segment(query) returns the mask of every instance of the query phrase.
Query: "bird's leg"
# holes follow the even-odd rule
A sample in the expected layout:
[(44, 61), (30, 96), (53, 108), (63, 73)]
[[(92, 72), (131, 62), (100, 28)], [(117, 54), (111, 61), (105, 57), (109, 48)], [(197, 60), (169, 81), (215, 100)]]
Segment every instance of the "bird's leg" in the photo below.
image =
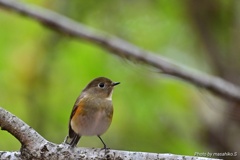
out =
[(100, 136), (98, 135), (99, 140), (100, 139), (104, 146), (105, 147), (101, 148), (105, 150), (105, 155), (107, 152), (107, 151), (109, 148), (108, 149), (106, 145)]

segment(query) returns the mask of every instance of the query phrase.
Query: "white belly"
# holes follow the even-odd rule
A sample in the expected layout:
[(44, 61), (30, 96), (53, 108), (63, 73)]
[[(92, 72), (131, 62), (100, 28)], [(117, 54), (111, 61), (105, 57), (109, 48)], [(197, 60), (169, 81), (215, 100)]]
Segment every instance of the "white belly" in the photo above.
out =
[(82, 116), (83, 117), (78, 117), (78, 121), (77, 123), (73, 123), (73, 121), (71, 121), (71, 125), (73, 130), (80, 135), (85, 136), (89, 136), (102, 135), (109, 127), (111, 123), (111, 118), (110, 118), (107, 116), (105, 111), (101, 110), (98, 110), (100, 111), (94, 113), (94, 114)]

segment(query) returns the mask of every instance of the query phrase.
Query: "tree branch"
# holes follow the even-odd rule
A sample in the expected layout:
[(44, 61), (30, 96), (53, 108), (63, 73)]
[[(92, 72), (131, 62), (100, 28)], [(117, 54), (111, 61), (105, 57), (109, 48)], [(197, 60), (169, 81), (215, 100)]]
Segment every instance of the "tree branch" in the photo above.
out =
[(186, 68), (176, 64), (157, 55), (149, 51), (144, 50), (116, 37), (109, 35), (105, 33), (95, 32), (93, 30), (86, 26), (61, 15), (45, 9), (36, 6), (30, 5), (26, 5), (16, 1), (10, 0), (0, 0), (0, 6), (6, 9), (12, 10), (26, 16), (30, 17), (34, 19), (40, 23), (56, 31), (58, 31), (71, 36), (75, 38), (79, 38), (83, 39), (100, 46), (101, 47), (120, 57), (123, 57), (129, 60), (134, 61), (141, 62), (150, 66), (152, 66), (162, 71), (163, 73), (178, 77), (198, 87), (204, 88), (222, 97), (223, 99), (237, 101), (235, 102), (240, 102), (240, 88), (237, 86), (220, 78), (200, 73), (193, 72)]
[[(22, 146), (21, 150), (18, 152), (10, 152), (0, 151), (0, 159), (16, 159), (14, 160), (31, 159), (80, 159), (84, 160), (87, 159), (135, 159), (139, 160), (144, 159), (160, 159), (164, 158), (169, 159), (178, 159), (195, 160), (200, 157), (186, 156), (170, 154), (164, 154), (141, 152), (135, 152), (112, 150), (108, 150), (107, 154), (105, 154), (105, 151), (100, 149), (80, 148), (72, 148), (68, 145), (63, 143), (58, 145), (50, 142), (46, 140), (41, 136), (33, 129), (26, 124), (21, 120), (9, 112), (0, 107), (0, 125), (2, 129), (6, 130), (14, 136), (21, 142)], [(200, 159), (209, 160), (211, 158), (202, 158)]]
[(6, 130), (16, 138), (19, 140), (22, 145), (24, 145), (28, 144), (27, 146), (34, 149), (38, 144), (42, 143), (46, 143), (46, 140), (34, 130), (29, 126), (15, 116), (10, 113), (6, 111), (0, 107), (0, 126), (2, 130)]

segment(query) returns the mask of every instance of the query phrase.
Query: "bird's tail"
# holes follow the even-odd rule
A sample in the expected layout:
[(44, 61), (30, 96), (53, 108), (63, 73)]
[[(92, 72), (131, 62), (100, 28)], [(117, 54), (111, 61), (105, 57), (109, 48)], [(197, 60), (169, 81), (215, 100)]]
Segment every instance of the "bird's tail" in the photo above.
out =
[(77, 134), (75, 134), (71, 137), (67, 136), (64, 141), (64, 143), (68, 144), (72, 147), (75, 147), (80, 139), (82, 137)]

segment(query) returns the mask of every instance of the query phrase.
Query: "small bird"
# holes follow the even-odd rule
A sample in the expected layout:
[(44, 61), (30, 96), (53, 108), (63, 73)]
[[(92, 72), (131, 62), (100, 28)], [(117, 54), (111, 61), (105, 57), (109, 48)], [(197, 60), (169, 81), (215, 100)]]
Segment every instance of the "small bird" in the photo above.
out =
[(75, 147), (82, 136), (98, 136), (104, 146), (105, 152), (107, 148), (106, 145), (100, 136), (108, 129), (111, 123), (113, 115), (112, 95), (114, 86), (120, 84), (120, 82), (113, 82), (109, 79), (104, 77), (100, 77), (93, 80), (85, 87), (80, 95), (77, 99), (74, 105), (70, 116), (69, 125), (69, 132), (65, 142), (71, 146)]

